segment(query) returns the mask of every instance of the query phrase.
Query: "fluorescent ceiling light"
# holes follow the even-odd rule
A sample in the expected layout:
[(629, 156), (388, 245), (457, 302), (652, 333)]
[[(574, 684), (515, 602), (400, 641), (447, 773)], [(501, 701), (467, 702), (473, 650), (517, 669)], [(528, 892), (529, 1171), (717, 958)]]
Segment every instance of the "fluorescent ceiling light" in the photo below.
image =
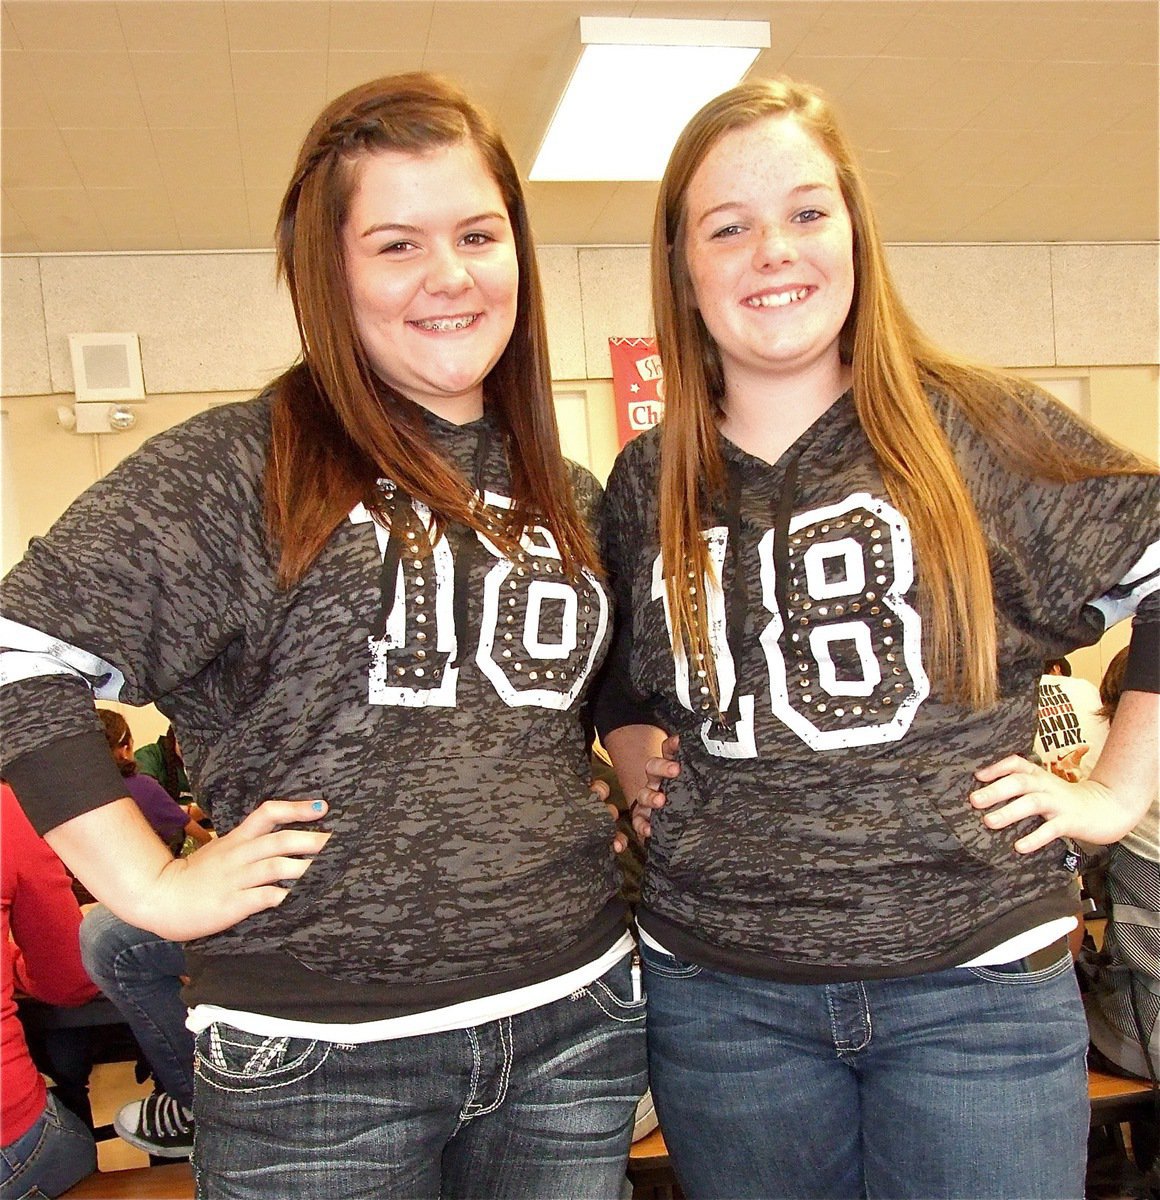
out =
[(532, 180), (660, 180), (674, 141), (690, 117), (707, 101), (739, 82), (764, 48), (771, 44), (767, 22), (581, 17), (580, 24), (581, 56), (549, 127), (528, 177)]

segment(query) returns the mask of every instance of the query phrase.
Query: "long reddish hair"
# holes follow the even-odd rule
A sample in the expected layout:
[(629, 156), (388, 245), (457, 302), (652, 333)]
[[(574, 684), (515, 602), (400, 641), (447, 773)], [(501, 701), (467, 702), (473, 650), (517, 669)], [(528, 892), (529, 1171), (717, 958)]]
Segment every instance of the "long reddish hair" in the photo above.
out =
[(978, 708), (997, 696), (997, 631), (987, 546), (974, 504), (926, 391), (930, 386), (954, 401), (1012, 470), (1051, 481), (1072, 482), (1093, 476), (1154, 470), (1136, 456), (1101, 439), (1086, 457), (1059, 444), (1026, 399), (1028, 385), (1012, 376), (953, 357), (931, 344), (910, 316), (893, 286), (869, 195), (853, 154), (826, 96), (808, 85), (782, 78), (745, 82), (709, 102), (688, 123), (674, 147), (657, 198), (651, 258), (653, 308), (666, 392), (660, 483), (660, 539), (676, 648), (704, 658), (716, 694), (703, 580), (714, 573), (701, 531), (706, 503), (724, 488), (724, 468), (717, 437), (726, 394), (720, 354), (698, 311), (686, 262), (686, 195), (696, 170), (723, 135), (773, 116), (797, 120), (832, 160), (853, 227), (855, 292), (838, 344), (843, 362), (852, 366), (854, 406), (894, 504), (906, 515), (922, 570), (919, 601), (930, 672), (946, 696)]
[[(555, 536), (567, 570), (599, 567), (591, 535), (577, 510), (559, 442), (552, 397), (542, 295), (525, 201), (515, 165), (490, 119), (450, 82), (421, 72), (370, 81), (333, 100), (320, 114), (304, 140), (279, 215), (276, 236), (278, 271), (290, 291), (301, 342), (302, 359), (273, 384), (272, 439), (265, 480), (267, 523), (277, 548), (279, 579), (287, 586), (301, 578), (345, 515), (360, 501), (379, 516), (385, 515), (378, 480), (384, 477), (431, 509), (439, 529), (454, 521), (489, 535), (507, 553), (516, 551), (521, 531), (533, 522), (544, 524)], [(376, 377), (357, 333), (344, 268), (343, 230), (362, 158), (384, 150), (418, 153), (463, 142), (475, 146), (500, 190), (514, 234), (519, 276), (515, 327), (506, 349), (484, 382), (484, 404), (502, 433), (511, 474), (513, 507), (504, 513), (482, 508), (470, 482), (443, 457), (427, 436), (420, 407)]]

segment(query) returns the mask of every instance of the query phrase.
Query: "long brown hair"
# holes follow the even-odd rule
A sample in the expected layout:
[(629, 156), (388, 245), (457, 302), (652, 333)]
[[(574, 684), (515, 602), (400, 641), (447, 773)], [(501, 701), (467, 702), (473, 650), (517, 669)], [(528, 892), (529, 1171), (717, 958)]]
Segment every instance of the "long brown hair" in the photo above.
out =
[(906, 515), (922, 570), (919, 599), (931, 673), (948, 699), (983, 708), (997, 697), (997, 634), (987, 547), (974, 504), (925, 390), (928, 385), (958, 405), (1010, 469), (1050, 481), (1071, 482), (1098, 475), (1148, 470), (1143, 461), (1116, 447), (1090, 451), (1086, 459), (1059, 445), (1025, 399), (1029, 386), (1009, 375), (947, 355), (929, 342), (906, 311), (892, 282), (866, 187), (828, 99), (813, 87), (782, 78), (744, 83), (709, 102), (691, 119), (675, 145), (659, 190), (652, 241), (652, 289), (656, 333), (665, 376), (666, 413), (661, 432), (660, 539), (675, 649), (700, 656), (712, 667), (703, 579), (713, 570), (700, 530), (706, 504), (723, 491), (724, 471), (717, 430), (726, 394), (720, 355), (696, 307), (685, 256), (687, 190), (700, 163), (723, 135), (775, 115), (796, 119), (832, 159), (853, 227), (855, 290), (839, 342), (840, 358), (852, 368), (854, 406), (894, 504)]
[[(507, 554), (516, 552), (521, 529), (540, 521), (554, 533), (567, 571), (599, 566), (591, 535), (577, 512), (560, 446), (552, 399), (542, 295), (525, 201), (515, 165), (490, 119), (455, 86), (435, 76), (413, 72), (368, 82), (335, 99), (322, 111), (305, 138), (279, 214), (276, 236), (278, 271), (290, 291), (300, 337), (303, 360), (274, 382), (271, 447), (266, 472), (266, 519), (279, 554), (279, 579), (286, 586), (301, 578), (341, 520), (359, 500), (379, 516), (385, 515), (377, 480), (383, 476), (434, 512), (438, 528), (455, 521), (489, 535)], [(361, 158), (385, 150), (418, 153), (463, 142), (474, 145), (501, 191), (513, 231), (519, 275), (515, 328), (501, 357), (484, 382), (485, 405), (503, 434), (512, 480), (512, 509), (503, 514), (477, 504), (472, 485), (431, 444), (418, 406), (376, 377), (358, 336), (345, 277), (342, 235)]]

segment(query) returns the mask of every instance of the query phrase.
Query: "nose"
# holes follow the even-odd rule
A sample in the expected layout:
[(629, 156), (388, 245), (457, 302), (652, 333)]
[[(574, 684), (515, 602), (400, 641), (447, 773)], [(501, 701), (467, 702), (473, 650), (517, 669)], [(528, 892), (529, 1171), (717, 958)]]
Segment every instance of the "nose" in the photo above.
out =
[(796, 243), (790, 231), (780, 223), (763, 226), (755, 251), (755, 264), (760, 268), (770, 267), (795, 262), (798, 257)]
[(457, 295), (471, 287), (474, 282), (466, 262), (456, 246), (446, 246), (433, 248), (425, 283), (425, 290), (430, 294)]

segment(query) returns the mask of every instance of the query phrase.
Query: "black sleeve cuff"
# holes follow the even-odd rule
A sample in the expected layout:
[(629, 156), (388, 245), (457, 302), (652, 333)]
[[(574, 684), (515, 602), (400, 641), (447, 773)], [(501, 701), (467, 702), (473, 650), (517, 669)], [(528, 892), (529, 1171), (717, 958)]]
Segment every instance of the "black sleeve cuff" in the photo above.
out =
[(34, 828), (40, 835), (76, 817), (127, 795), (125, 784), (109, 751), (107, 740), (102, 731), (88, 731), (52, 742), (47, 746), (27, 752), (5, 766), (5, 779), (11, 785)]
[(1156, 693), (1160, 691), (1160, 625), (1150, 622), (1142, 624), (1136, 621), (1133, 626), (1122, 689)]
[(645, 698), (638, 695), (622, 671), (614, 665), (608, 665), (598, 680), (591, 701), (591, 717), (602, 740), (609, 732), (622, 727), (632, 725), (651, 725), (660, 727), (654, 706)]

